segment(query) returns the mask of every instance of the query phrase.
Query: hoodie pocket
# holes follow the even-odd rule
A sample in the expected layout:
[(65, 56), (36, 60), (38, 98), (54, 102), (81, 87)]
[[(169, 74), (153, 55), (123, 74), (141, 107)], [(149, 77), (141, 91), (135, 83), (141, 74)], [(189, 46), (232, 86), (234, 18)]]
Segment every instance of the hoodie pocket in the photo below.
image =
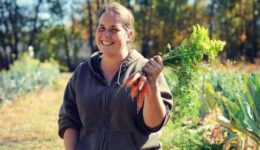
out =
[(81, 138), (79, 140), (76, 144), (74, 148), (76, 150), (98, 150), (101, 143), (101, 140), (100, 140), (102, 136), (102, 133), (98, 131), (89, 131), (87, 132), (86, 132), (84, 136)]
[(108, 135), (106, 144), (107, 146), (107, 150), (137, 150), (137, 148), (135, 142), (131, 133), (125, 132), (110, 132)]

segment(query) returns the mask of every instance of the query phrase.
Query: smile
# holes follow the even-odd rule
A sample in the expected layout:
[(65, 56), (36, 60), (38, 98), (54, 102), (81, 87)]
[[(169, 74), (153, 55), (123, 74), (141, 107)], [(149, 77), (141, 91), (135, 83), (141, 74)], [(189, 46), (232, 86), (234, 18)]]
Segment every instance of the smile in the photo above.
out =
[(101, 41), (101, 44), (105, 46), (109, 46), (115, 43), (113, 42)]

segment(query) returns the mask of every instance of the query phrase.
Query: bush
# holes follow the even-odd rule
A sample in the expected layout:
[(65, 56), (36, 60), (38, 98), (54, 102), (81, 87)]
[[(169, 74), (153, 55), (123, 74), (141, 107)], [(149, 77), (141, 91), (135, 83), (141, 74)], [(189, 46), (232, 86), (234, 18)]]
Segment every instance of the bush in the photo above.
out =
[(210, 95), (211, 102), (206, 96), (207, 103), (215, 102), (215, 105), (211, 105), (208, 109), (213, 109), (217, 107), (221, 110), (221, 114), (218, 115), (218, 121), (221, 125), (226, 127), (233, 133), (241, 133), (252, 138), (256, 142), (260, 145), (260, 115), (259, 111), (260, 105), (260, 75), (253, 73), (242, 73), (231, 71), (225, 71), (227, 72), (220, 71), (216, 71), (210, 74), (205, 75), (205, 86), (204, 95)]
[(4, 71), (0, 73), (0, 104), (7, 102), (11, 102), (15, 97), (23, 93), (29, 92), (41, 87), (43, 87), (54, 81), (55, 77), (57, 77), (57, 76), (59, 72), (59, 67), (57, 63), (53, 61), (45, 62), (43, 62), (43, 63), (38, 60), (31, 57), (26, 53), (25, 53), (11, 66), (9, 71)]

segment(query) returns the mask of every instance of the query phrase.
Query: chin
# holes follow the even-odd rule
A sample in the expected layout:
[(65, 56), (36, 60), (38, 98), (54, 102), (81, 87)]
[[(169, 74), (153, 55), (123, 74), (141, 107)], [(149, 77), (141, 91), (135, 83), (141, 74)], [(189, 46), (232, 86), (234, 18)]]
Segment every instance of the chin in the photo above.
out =
[(115, 54), (115, 50), (112, 48), (101, 48), (100, 50), (103, 54), (107, 55), (111, 55), (111, 56)]

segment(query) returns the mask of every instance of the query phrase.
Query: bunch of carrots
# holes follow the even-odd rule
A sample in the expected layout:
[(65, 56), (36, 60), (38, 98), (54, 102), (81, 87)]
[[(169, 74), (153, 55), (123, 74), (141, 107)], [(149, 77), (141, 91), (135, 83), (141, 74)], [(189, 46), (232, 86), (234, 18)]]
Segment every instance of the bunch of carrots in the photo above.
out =
[[(219, 52), (223, 50), (225, 43), (224, 41), (216, 40), (211, 40), (208, 35), (208, 30), (200, 25), (195, 25), (197, 26), (193, 26), (193, 33), (187, 38), (183, 40), (181, 44), (173, 49), (169, 43), (167, 46), (168, 52), (162, 55), (162, 60), (165, 66), (169, 67), (173, 74), (177, 74), (177, 76), (179, 83), (176, 88), (187, 87), (188, 81), (192, 80), (194, 74), (198, 71), (201, 66), (203, 66), (204, 56), (208, 56), (208, 62), (211, 62), (215, 60)], [(129, 88), (131, 88), (131, 92), (130, 95), (133, 101), (136, 96), (138, 96), (137, 108), (139, 111), (142, 107), (145, 96), (149, 97), (151, 93), (145, 74), (141, 72), (137, 72), (131, 76), (126, 80), (124, 85)]]

